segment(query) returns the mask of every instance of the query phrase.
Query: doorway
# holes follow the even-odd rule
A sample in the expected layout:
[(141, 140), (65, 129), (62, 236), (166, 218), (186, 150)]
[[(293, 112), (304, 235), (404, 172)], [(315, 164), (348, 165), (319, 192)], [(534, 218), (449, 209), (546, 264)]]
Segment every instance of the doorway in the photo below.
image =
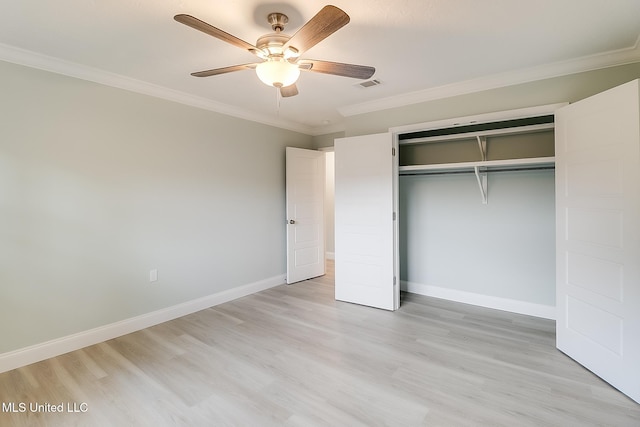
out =
[(334, 209), (335, 173), (335, 153), (333, 147), (323, 147), (318, 150), (325, 152), (325, 197), (324, 201), (325, 205), (324, 221), (325, 225), (325, 259), (330, 260), (335, 260)]

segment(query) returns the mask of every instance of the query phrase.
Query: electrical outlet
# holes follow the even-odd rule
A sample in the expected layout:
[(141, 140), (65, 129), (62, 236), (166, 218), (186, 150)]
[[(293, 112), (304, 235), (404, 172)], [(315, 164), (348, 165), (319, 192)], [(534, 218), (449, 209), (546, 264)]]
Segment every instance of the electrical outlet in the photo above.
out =
[(149, 281), (152, 282), (156, 282), (158, 279), (158, 273), (157, 269), (151, 269), (149, 273)]

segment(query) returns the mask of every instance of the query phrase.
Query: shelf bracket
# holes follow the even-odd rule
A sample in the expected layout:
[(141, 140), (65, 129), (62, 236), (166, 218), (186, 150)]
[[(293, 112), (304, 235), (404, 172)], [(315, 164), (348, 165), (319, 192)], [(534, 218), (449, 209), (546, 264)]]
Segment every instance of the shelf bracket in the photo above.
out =
[(482, 161), (486, 161), (487, 160), (486, 149), (487, 143), (486, 136), (476, 136), (481, 155), (481, 159)]
[(487, 193), (488, 195), (487, 186), (487, 174), (486, 170), (480, 170), (480, 166), (474, 166), (474, 170), (481, 194), (483, 204), (487, 204)]

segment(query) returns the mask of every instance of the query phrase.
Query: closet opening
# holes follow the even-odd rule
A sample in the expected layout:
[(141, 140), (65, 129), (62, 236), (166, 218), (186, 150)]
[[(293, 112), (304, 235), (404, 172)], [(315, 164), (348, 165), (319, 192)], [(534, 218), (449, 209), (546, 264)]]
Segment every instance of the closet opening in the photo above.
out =
[(555, 319), (555, 148), (554, 115), (546, 113), (530, 117), (513, 118), (480, 123), (461, 119), (462, 125), (451, 124), (396, 133), (399, 145), (399, 240), (401, 289), (409, 292), (546, 318)]

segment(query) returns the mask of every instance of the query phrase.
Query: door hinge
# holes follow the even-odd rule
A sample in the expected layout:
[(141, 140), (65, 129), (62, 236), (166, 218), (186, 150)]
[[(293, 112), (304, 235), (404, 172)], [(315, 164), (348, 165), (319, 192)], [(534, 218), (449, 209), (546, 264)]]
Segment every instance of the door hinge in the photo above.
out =
[(393, 212), (392, 217), (393, 221), (397, 220), (396, 219), (396, 214), (397, 213)]
[(395, 148), (392, 148), (392, 156), (395, 156), (396, 155), (396, 151)]
[(393, 285), (396, 286), (397, 280), (396, 281), (396, 276), (394, 276), (393, 279)]

